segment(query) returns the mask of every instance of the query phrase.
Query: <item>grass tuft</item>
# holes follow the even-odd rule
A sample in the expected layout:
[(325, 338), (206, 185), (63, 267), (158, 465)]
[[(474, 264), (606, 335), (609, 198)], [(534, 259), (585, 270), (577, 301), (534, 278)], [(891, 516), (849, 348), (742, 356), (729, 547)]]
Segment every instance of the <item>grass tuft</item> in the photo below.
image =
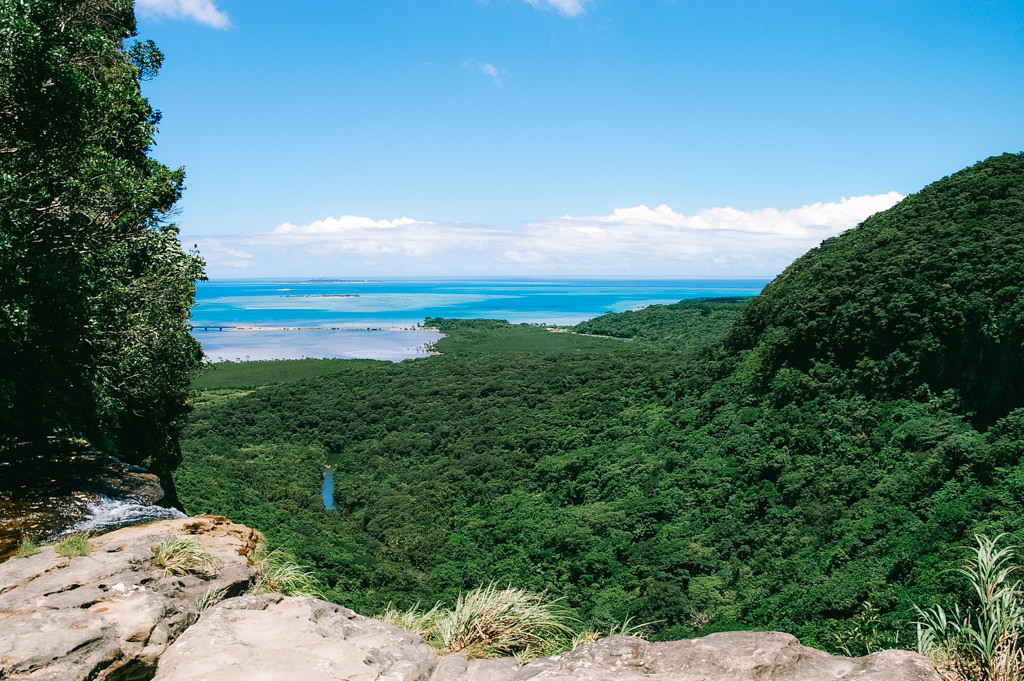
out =
[(163, 569), (165, 573), (174, 575), (197, 574), (208, 576), (214, 576), (220, 568), (220, 561), (207, 550), (196, 539), (172, 537), (164, 541), (158, 546), (152, 548), (153, 554), (152, 562), (154, 566)]
[(293, 556), (279, 549), (268, 552), (264, 542), (260, 542), (253, 560), (261, 569), (260, 575), (249, 591), (254, 594), (273, 593), (280, 593), (284, 595), (324, 599), (324, 594), (321, 585), (309, 567), (298, 564)]
[(493, 584), (460, 594), (454, 608), (443, 608), (438, 604), (425, 613), (416, 613), (416, 607), (404, 612), (389, 607), (381, 617), (384, 621), (416, 631), (436, 647), (463, 654), (468, 658), (514, 656), (521, 662), (534, 657), (550, 655), (570, 649), (575, 635), (568, 623), (572, 618), (557, 601), (548, 601), (545, 594), (536, 594), (512, 587), (500, 589)]
[(511, 587), (500, 590), (493, 584), (460, 595), (454, 608), (438, 618), (437, 630), (446, 648), (455, 652), (464, 652), (476, 657), (510, 655), (520, 652), (534, 656), (552, 654), (564, 648), (573, 635), (572, 629), (565, 623), (569, 618), (567, 612), (556, 602), (545, 602), (545, 594), (535, 594)]
[(434, 605), (429, 611), (419, 612), (419, 603), (404, 611), (397, 610), (390, 602), (382, 615), (376, 618), (383, 621), (418, 634), (427, 639), (433, 638), (436, 621), (440, 613), (440, 603)]
[(38, 554), (42, 551), (36, 543), (26, 539), (21, 542), (14, 556), (16, 558), (23, 558)]
[(661, 622), (662, 620), (653, 621), (640, 624), (633, 624), (633, 617), (627, 616), (624, 621), (620, 624), (613, 625), (606, 634), (594, 631), (585, 631), (575, 634), (572, 639), (570, 648), (574, 650), (582, 645), (594, 642), (607, 636), (618, 635), (636, 638), (647, 639), (647, 633), (646, 629), (652, 625)]
[(207, 609), (220, 602), (227, 596), (227, 588), (216, 590), (212, 587), (207, 589), (204, 595), (197, 600), (197, 611), (201, 613)]
[(73, 534), (60, 538), (54, 546), (55, 550), (59, 555), (67, 557), (88, 556), (93, 547), (91, 542), (86, 534)]

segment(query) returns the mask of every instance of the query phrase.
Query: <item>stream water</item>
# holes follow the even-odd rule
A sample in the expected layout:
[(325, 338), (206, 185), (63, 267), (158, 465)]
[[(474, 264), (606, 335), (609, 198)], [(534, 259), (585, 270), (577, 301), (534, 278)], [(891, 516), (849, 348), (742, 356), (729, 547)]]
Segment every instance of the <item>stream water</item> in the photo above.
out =
[(102, 495), (87, 502), (83, 519), (61, 534), (85, 533), (98, 534), (121, 528), (142, 524), (156, 520), (187, 517), (179, 509), (154, 505), (145, 505), (129, 499), (113, 499)]
[(326, 509), (333, 509), (334, 505), (333, 501), (334, 469), (329, 465), (324, 468), (321, 494), (322, 496), (324, 505)]

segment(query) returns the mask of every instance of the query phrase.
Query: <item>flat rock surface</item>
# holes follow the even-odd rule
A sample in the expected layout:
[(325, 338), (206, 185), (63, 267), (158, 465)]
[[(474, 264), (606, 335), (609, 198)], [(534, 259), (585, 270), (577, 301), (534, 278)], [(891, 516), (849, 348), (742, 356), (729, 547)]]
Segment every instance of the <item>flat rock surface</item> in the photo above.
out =
[(399, 681), (428, 680), (437, 662), (430, 647), (417, 635), (378, 621), (362, 617), (343, 607), (314, 599), (287, 597), (271, 594), (229, 599), (204, 612), (200, 620), (181, 636), (160, 660), (154, 681), (188, 680), (249, 681), (281, 679), (373, 681), (377, 679)]
[[(14, 558), (0, 564), (0, 678), (62, 681), (99, 680), (129, 681), (151, 678), (157, 658), (198, 616), (197, 602), (208, 592), (224, 590), (230, 595), (239, 593), (248, 586), (258, 569), (248, 561), (257, 537), (252, 530), (219, 517), (200, 517), (164, 521), (118, 530), (92, 539), (93, 548), (87, 556), (68, 558), (58, 555), (52, 546), (44, 546), (41, 553), (27, 558)], [(172, 537), (193, 537), (221, 562), (216, 576), (171, 575), (152, 565), (153, 547)]]
[(529, 679), (567, 681), (940, 681), (932, 665), (920, 655), (906, 651), (886, 651), (860, 658), (838, 657), (800, 645), (795, 636), (774, 632), (733, 632), (674, 642), (653, 643), (631, 637), (611, 636), (557, 657), (534, 660), (520, 666), (511, 658), (468, 661), (456, 656), (441, 657), (418, 636), (378, 621), (360, 616), (345, 608), (313, 599), (265, 595), (230, 599), (209, 610), (171, 646), (160, 661), (154, 681), (265, 681), (296, 678), (305, 681), (525, 681)]
[(932, 664), (922, 656), (909, 651), (885, 651), (859, 658), (833, 656), (818, 650), (802, 646), (794, 636), (777, 632), (727, 632), (713, 634), (700, 638), (669, 642), (653, 643), (630, 637), (614, 636), (594, 642), (562, 656), (556, 666), (544, 670), (531, 678), (537, 679), (575, 681), (612, 679), (623, 681), (907, 681), (941, 681)]

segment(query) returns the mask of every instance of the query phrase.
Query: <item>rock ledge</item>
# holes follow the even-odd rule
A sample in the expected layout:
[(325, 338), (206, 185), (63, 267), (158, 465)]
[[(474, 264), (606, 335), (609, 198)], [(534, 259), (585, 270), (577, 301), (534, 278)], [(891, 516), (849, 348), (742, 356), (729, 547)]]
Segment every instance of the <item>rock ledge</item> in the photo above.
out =
[[(800, 645), (794, 636), (776, 632), (728, 632), (682, 641), (658, 643), (614, 635), (556, 657), (534, 660), (520, 666), (511, 658), (469, 661), (457, 656), (441, 656), (417, 635), (324, 601), (273, 594), (241, 596), (259, 571), (249, 559), (256, 546), (257, 533), (220, 517), (203, 516), (162, 521), (119, 530), (93, 539), (94, 549), (87, 557), (63, 558), (48, 546), (39, 555), (0, 563), (0, 679), (31, 679), (35, 681), (293, 681), (583, 681), (941, 681), (933, 666), (924, 658), (908, 651), (886, 651), (860, 658), (838, 657)], [(170, 536), (193, 537), (222, 562), (217, 576), (170, 575), (152, 565), (152, 548)], [(197, 601), (210, 591), (225, 590), (230, 597), (199, 615)]]
[[(152, 678), (157, 661), (169, 644), (198, 619), (197, 602), (210, 590), (239, 594), (250, 584), (258, 569), (248, 561), (258, 538), (253, 530), (220, 517), (201, 517), (170, 520), (118, 530), (92, 539), (94, 547), (88, 556), (66, 558), (57, 554), (52, 546), (43, 547), (41, 553), (27, 558), (11, 559), (0, 565), (0, 679), (30, 679), (42, 681), (80, 681), (96, 679), (126, 681)], [(218, 576), (207, 580), (194, 575), (172, 576), (152, 565), (152, 548), (171, 536), (192, 536), (222, 562)]]

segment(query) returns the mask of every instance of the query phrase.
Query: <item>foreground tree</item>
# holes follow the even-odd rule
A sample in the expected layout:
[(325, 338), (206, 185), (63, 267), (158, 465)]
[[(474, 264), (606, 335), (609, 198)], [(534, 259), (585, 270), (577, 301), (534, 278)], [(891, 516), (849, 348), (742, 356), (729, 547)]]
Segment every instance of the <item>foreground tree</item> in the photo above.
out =
[(80, 436), (131, 461), (164, 467), (176, 457), (174, 421), (183, 411), (188, 381), (201, 359), (201, 349), (188, 332), (188, 313), (194, 301), (195, 281), (203, 276), (203, 261), (180, 247), (176, 227), (165, 220), (183, 188), (183, 169), (171, 170), (148, 156), (160, 116), (140, 94), (140, 83), (156, 74), (163, 58), (152, 42), (125, 44), (136, 33), (132, 0), (0, 0), (0, 457), (12, 458), (19, 443)]

